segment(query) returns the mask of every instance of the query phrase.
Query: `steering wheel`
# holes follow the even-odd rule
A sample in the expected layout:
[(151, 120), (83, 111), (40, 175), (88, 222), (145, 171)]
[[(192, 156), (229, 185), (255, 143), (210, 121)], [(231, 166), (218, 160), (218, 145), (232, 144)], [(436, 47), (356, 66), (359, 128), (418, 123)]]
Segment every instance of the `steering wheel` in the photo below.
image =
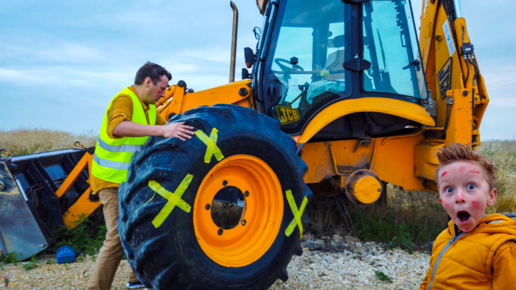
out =
[[(282, 70), (283, 71), (287, 73), (290, 73), (297, 70), (304, 71), (304, 69), (300, 66), (296, 64), (297, 65), (293, 65), (289, 62), (291, 61), (285, 59), (279, 58), (275, 58), (274, 61)], [(291, 68), (284, 65), (281, 63), (286, 63), (291, 65), (293, 66)]]

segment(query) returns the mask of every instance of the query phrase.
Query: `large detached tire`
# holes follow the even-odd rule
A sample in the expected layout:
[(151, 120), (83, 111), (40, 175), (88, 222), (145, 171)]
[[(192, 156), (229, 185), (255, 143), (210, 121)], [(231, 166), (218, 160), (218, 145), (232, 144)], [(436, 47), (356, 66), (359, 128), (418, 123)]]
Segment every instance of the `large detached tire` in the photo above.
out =
[[(173, 117), (169, 122), (184, 122), (203, 132), (184, 142), (176, 138), (167, 139), (159, 137), (149, 138), (142, 151), (134, 154), (129, 171), (127, 182), (120, 186), (120, 215), (118, 228), (128, 261), (142, 282), (148, 287), (154, 289), (266, 289), (278, 279), (287, 280), (286, 268), (293, 255), (301, 255), (300, 230), (293, 212), (300, 212), (312, 194), (302, 179), (308, 167), (296, 154), (295, 141), (280, 130), (278, 122), (251, 109), (232, 105), (217, 105), (212, 107), (201, 107)], [(212, 218), (215, 197), (228, 196), (233, 190), (243, 199), (238, 201), (243, 210), (236, 224), (229, 227), (218, 225)], [(303, 213), (302, 223), (306, 226), (309, 221)]]

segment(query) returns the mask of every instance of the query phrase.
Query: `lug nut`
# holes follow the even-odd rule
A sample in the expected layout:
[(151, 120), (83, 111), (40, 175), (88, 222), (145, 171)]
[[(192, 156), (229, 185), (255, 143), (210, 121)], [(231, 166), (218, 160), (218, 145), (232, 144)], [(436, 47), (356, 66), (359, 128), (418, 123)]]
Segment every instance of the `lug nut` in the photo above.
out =
[(206, 204), (205, 209), (208, 210), (210, 209), (210, 204)]
[(222, 235), (223, 234), (223, 230), (221, 229), (218, 230), (218, 235)]
[(242, 226), (245, 226), (246, 224), (246, 220), (242, 220), (241, 222)]
[(244, 196), (247, 197), (249, 196), (249, 192), (247, 191), (245, 191)]

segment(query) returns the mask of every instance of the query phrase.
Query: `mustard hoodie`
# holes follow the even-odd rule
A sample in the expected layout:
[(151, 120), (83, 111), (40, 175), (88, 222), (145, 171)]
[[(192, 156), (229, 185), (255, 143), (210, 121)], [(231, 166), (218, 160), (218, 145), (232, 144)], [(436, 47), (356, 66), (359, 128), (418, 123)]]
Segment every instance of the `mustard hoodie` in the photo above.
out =
[(420, 286), (420, 290), (427, 289), (516, 289), (516, 221), (511, 218), (501, 214), (491, 214), (483, 218), (475, 229), (468, 233), (460, 232), (453, 222), (449, 221), (449, 227), (440, 234), (434, 243), (429, 270)]

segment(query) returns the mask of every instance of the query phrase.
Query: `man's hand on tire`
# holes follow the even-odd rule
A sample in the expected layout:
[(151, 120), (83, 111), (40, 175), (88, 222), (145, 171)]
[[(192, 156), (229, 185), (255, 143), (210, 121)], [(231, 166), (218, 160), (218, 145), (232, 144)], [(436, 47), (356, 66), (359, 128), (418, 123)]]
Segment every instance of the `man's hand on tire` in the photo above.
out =
[(183, 121), (179, 123), (173, 123), (166, 126), (163, 126), (163, 137), (167, 138), (171, 138), (175, 137), (180, 139), (180, 140), (184, 141), (187, 139), (191, 139), (192, 137), (190, 136), (195, 135), (193, 131), (194, 127), (186, 125), (185, 126)]

